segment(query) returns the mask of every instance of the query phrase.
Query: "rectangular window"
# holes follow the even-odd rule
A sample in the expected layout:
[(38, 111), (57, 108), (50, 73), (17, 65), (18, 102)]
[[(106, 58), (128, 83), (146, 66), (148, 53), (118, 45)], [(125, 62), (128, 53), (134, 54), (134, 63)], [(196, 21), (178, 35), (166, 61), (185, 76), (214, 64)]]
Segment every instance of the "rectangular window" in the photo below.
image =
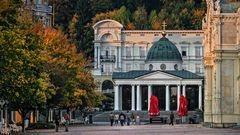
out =
[[(115, 50), (111, 50), (111, 55), (115, 55)], [(114, 47), (113, 49), (115, 49)]]
[(139, 46), (141, 47), (139, 47), (139, 52), (140, 58), (144, 58), (145, 56), (145, 51), (144, 47)]
[(140, 34), (140, 36), (145, 36), (145, 34)]
[(168, 34), (168, 36), (172, 36), (172, 34)]
[(130, 33), (126, 33), (126, 36), (131, 36), (131, 34)]
[(182, 34), (182, 36), (186, 36), (186, 34)]
[(145, 64), (140, 64), (140, 70), (145, 70)]
[(201, 73), (201, 64), (196, 64), (195, 66), (196, 68), (195, 69), (196, 73)]
[(110, 65), (106, 64), (105, 66), (105, 70), (103, 71), (107, 72), (110, 72)]
[(131, 47), (126, 47), (126, 58), (131, 58)]
[(196, 34), (196, 36), (200, 36), (200, 34)]
[(159, 34), (154, 34), (154, 36), (159, 36)]
[(182, 64), (182, 69), (187, 70), (186, 66), (187, 68), (187, 65), (183, 64)]
[(197, 57), (201, 57), (202, 56), (201, 53), (201, 47), (199, 46), (197, 47), (195, 47), (195, 56)]
[(131, 68), (131, 64), (126, 64), (126, 71), (130, 71), (132, 67)]
[(182, 56), (187, 56), (187, 47), (181, 47), (181, 52)]

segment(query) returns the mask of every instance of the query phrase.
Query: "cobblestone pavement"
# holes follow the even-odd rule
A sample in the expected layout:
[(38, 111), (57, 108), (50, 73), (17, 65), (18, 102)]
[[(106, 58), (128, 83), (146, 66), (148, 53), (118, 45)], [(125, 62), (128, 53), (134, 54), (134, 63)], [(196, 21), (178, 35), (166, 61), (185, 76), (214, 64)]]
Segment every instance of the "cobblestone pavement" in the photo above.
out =
[(34, 130), (28, 131), (27, 135), (240, 135), (240, 129), (238, 128), (230, 129), (232, 128), (210, 128), (202, 127), (201, 125), (191, 124), (193, 125), (185, 124), (181, 124), (172, 126), (170, 125), (159, 125), (156, 124), (152, 125), (141, 125), (121, 126), (114, 126), (112, 127), (108, 125), (92, 125), (84, 126), (80, 125), (80, 126), (69, 127), (69, 132), (64, 132), (64, 127), (60, 128), (59, 132), (55, 132), (54, 130)]

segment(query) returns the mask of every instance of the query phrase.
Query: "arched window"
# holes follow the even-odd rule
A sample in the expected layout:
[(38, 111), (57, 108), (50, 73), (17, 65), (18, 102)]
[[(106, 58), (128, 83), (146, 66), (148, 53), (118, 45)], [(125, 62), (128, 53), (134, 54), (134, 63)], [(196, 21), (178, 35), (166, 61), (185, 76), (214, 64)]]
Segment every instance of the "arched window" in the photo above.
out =
[(153, 65), (151, 63), (149, 66), (149, 70), (151, 71), (153, 69)]
[(113, 82), (109, 80), (105, 80), (102, 84), (102, 89), (103, 93), (106, 93), (110, 91), (108, 90), (113, 90)]

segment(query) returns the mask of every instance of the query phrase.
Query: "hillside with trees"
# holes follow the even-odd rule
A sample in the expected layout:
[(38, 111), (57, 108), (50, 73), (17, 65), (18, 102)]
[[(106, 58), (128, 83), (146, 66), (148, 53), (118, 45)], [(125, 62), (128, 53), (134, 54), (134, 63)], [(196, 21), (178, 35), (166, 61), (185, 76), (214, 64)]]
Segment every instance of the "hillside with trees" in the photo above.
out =
[(70, 0), (72, 1), (66, 0), (57, 1), (55, 0), (54, 6), (55, 10), (55, 27), (58, 27), (63, 30), (77, 47), (78, 52), (84, 51), (86, 57), (93, 58), (93, 31), (92, 26), (98, 21), (105, 19), (112, 19), (120, 22), (124, 27), (124, 29), (135, 30), (160, 30), (162, 29), (161, 25), (163, 21), (166, 21), (168, 26), (167, 29), (174, 29), (178, 30), (185, 29), (201, 29), (202, 19), (206, 11), (206, 4), (205, 0), (141, 0)]

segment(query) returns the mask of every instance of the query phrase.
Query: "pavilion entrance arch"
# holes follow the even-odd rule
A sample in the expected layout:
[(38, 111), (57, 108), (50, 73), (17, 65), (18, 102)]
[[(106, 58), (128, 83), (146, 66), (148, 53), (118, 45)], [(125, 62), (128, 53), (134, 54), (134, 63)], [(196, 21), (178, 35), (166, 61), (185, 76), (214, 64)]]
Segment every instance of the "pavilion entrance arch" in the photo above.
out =
[(104, 93), (108, 93), (113, 92), (114, 86), (113, 87), (113, 82), (110, 80), (105, 80), (104, 82), (103, 80), (102, 87), (102, 92)]

